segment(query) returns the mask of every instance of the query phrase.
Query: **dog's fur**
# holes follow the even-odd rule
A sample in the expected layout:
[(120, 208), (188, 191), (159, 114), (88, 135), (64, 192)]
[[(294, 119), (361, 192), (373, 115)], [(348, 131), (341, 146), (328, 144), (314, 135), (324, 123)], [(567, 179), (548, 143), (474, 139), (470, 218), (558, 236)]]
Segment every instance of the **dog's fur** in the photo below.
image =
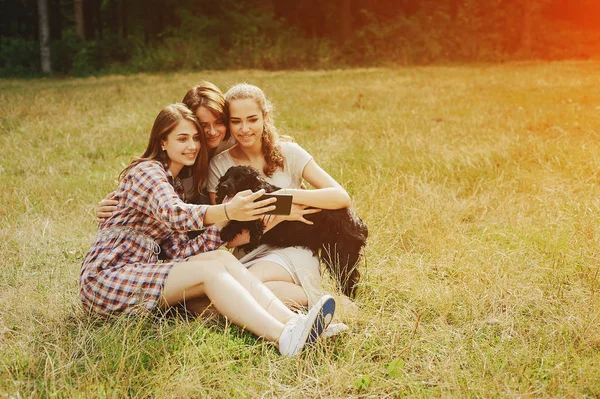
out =
[[(323, 210), (314, 214), (306, 215), (305, 218), (313, 222), (313, 226), (297, 221), (288, 221), (280, 223), (263, 234), (264, 226), (261, 220), (245, 222), (232, 221), (221, 230), (221, 238), (225, 241), (230, 241), (245, 228), (250, 234), (250, 242), (242, 247), (247, 253), (261, 244), (266, 244), (277, 247), (301, 246), (312, 250), (314, 254), (318, 254), (344, 294), (354, 297), (360, 277), (357, 264), (361, 257), (362, 250), (366, 243), (368, 232), (366, 224), (349, 208), (335, 210)], [(232, 198), (237, 192), (249, 189), (254, 192), (264, 188), (266, 192), (275, 192), (280, 188), (270, 184), (254, 168), (247, 166), (233, 166), (220, 179), (216, 191), (216, 199), (219, 204), (227, 197)]]

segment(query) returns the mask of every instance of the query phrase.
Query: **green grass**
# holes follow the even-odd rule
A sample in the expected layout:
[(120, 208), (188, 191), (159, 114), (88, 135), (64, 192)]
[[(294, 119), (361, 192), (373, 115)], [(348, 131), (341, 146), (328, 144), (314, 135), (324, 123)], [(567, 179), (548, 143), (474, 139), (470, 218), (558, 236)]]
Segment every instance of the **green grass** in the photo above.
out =
[[(247, 71), (52, 80), (0, 80), (0, 392), (0, 397), (381, 397), (600, 397), (600, 91), (600, 63), (566, 62), (329, 71), (270, 72)], [(187, 89), (202, 78), (226, 88), (241, 80), (261, 85), (276, 106), (280, 131), (294, 136), (352, 195), (355, 208), (371, 228), (363, 271), (365, 277), (357, 300), (361, 313), (339, 315), (350, 327), (349, 333), (323, 342), (294, 359), (281, 358), (272, 346), (220, 320), (191, 320), (183, 318), (118, 318), (105, 322), (85, 316), (79, 306), (77, 283), (80, 265), (95, 233), (94, 205), (115, 186), (115, 177), (132, 156), (142, 153), (153, 118), (164, 104), (180, 100)]]

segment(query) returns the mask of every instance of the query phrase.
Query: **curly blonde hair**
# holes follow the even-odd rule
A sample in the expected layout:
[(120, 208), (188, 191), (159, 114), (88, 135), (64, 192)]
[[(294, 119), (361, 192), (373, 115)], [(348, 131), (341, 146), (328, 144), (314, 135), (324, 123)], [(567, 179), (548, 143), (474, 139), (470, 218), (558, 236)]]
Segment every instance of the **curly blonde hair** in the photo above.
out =
[(284, 157), (278, 142), (279, 137), (274, 123), (273, 110), (273, 106), (271, 102), (267, 100), (262, 90), (256, 86), (246, 83), (239, 83), (230, 88), (225, 94), (225, 112), (228, 120), (230, 116), (229, 105), (231, 101), (242, 99), (251, 99), (257, 104), (263, 115), (264, 125), (261, 137), (262, 150), (265, 163), (263, 173), (270, 178), (278, 168), (284, 169)]

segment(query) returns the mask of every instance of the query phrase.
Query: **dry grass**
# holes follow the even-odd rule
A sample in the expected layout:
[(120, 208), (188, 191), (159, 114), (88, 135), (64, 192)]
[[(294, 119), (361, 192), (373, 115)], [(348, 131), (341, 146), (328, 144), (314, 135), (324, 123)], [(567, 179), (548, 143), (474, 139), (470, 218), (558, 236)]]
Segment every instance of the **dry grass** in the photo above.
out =
[[(600, 63), (555, 63), (299, 72), (246, 71), (55, 80), (0, 81), (0, 303), (0, 397), (600, 397), (600, 257), (599, 248), (600, 174)], [(348, 334), (323, 342), (294, 360), (279, 357), (273, 347), (219, 320), (197, 321), (180, 318), (119, 318), (106, 322), (85, 317), (77, 304), (77, 281), (80, 265), (94, 233), (93, 205), (114, 187), (115, 177), (131, 156), (142, 152), (153, 117), (164, 104), (180, 100), (186, 88), (205, 78), (225, 88), (242, 79), (262, 86), (278, 108), (278, 123), (284, 133), (292, 134), (352, 194), (355, 206), (371, 229), (357, 316), (342, 315), (351, 328)]]

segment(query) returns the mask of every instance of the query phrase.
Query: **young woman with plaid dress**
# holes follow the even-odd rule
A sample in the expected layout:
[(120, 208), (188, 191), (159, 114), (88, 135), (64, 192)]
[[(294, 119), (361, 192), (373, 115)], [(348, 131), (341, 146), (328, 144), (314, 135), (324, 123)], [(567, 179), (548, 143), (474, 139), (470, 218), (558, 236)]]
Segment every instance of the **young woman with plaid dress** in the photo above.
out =
[[(219, 230), (229, 219), (242, 220), (255, 220), (274, 207), (269, 200), (254, 202), (262, 193), (241, 192), (225, 205), (193, 205), (184, 203), (181, 198), (182, 190), (179, 178), (184, 173), (191, 173), (195, 182), (201, 182), (206, 174), (207, 158), (206, 142), (197, 120), (190, 110), (182, 104), (173, 104), (163, 109), (156, 118), (145, 153), (129, 165), (120, 175), (120, 183), (113, 197), (119, 203), (111, 216), (100, 224), (93, 244), (85, 258), (80, 276), (80, 297), (86, 310), (100, 314), (127, 313), (160, 309), (182, 304), (192, 312), (210, 301), (218, 311), (234, 323), (278, 345), (282, 355), (293, 355), (299, 352), (305, 343), (314, 341), (327, 326), (333, 315), (335, 303), (331, 297), (325, 296), (305, 315), (294, 314), (228, 252), (216, 250), (225, 243), (220, 240)], [(204, 229), (203, 233), (192, 239), (187, 238), (187, 231)], [(157, 256), (162, 252), (167, 259), (161, 262)]]

